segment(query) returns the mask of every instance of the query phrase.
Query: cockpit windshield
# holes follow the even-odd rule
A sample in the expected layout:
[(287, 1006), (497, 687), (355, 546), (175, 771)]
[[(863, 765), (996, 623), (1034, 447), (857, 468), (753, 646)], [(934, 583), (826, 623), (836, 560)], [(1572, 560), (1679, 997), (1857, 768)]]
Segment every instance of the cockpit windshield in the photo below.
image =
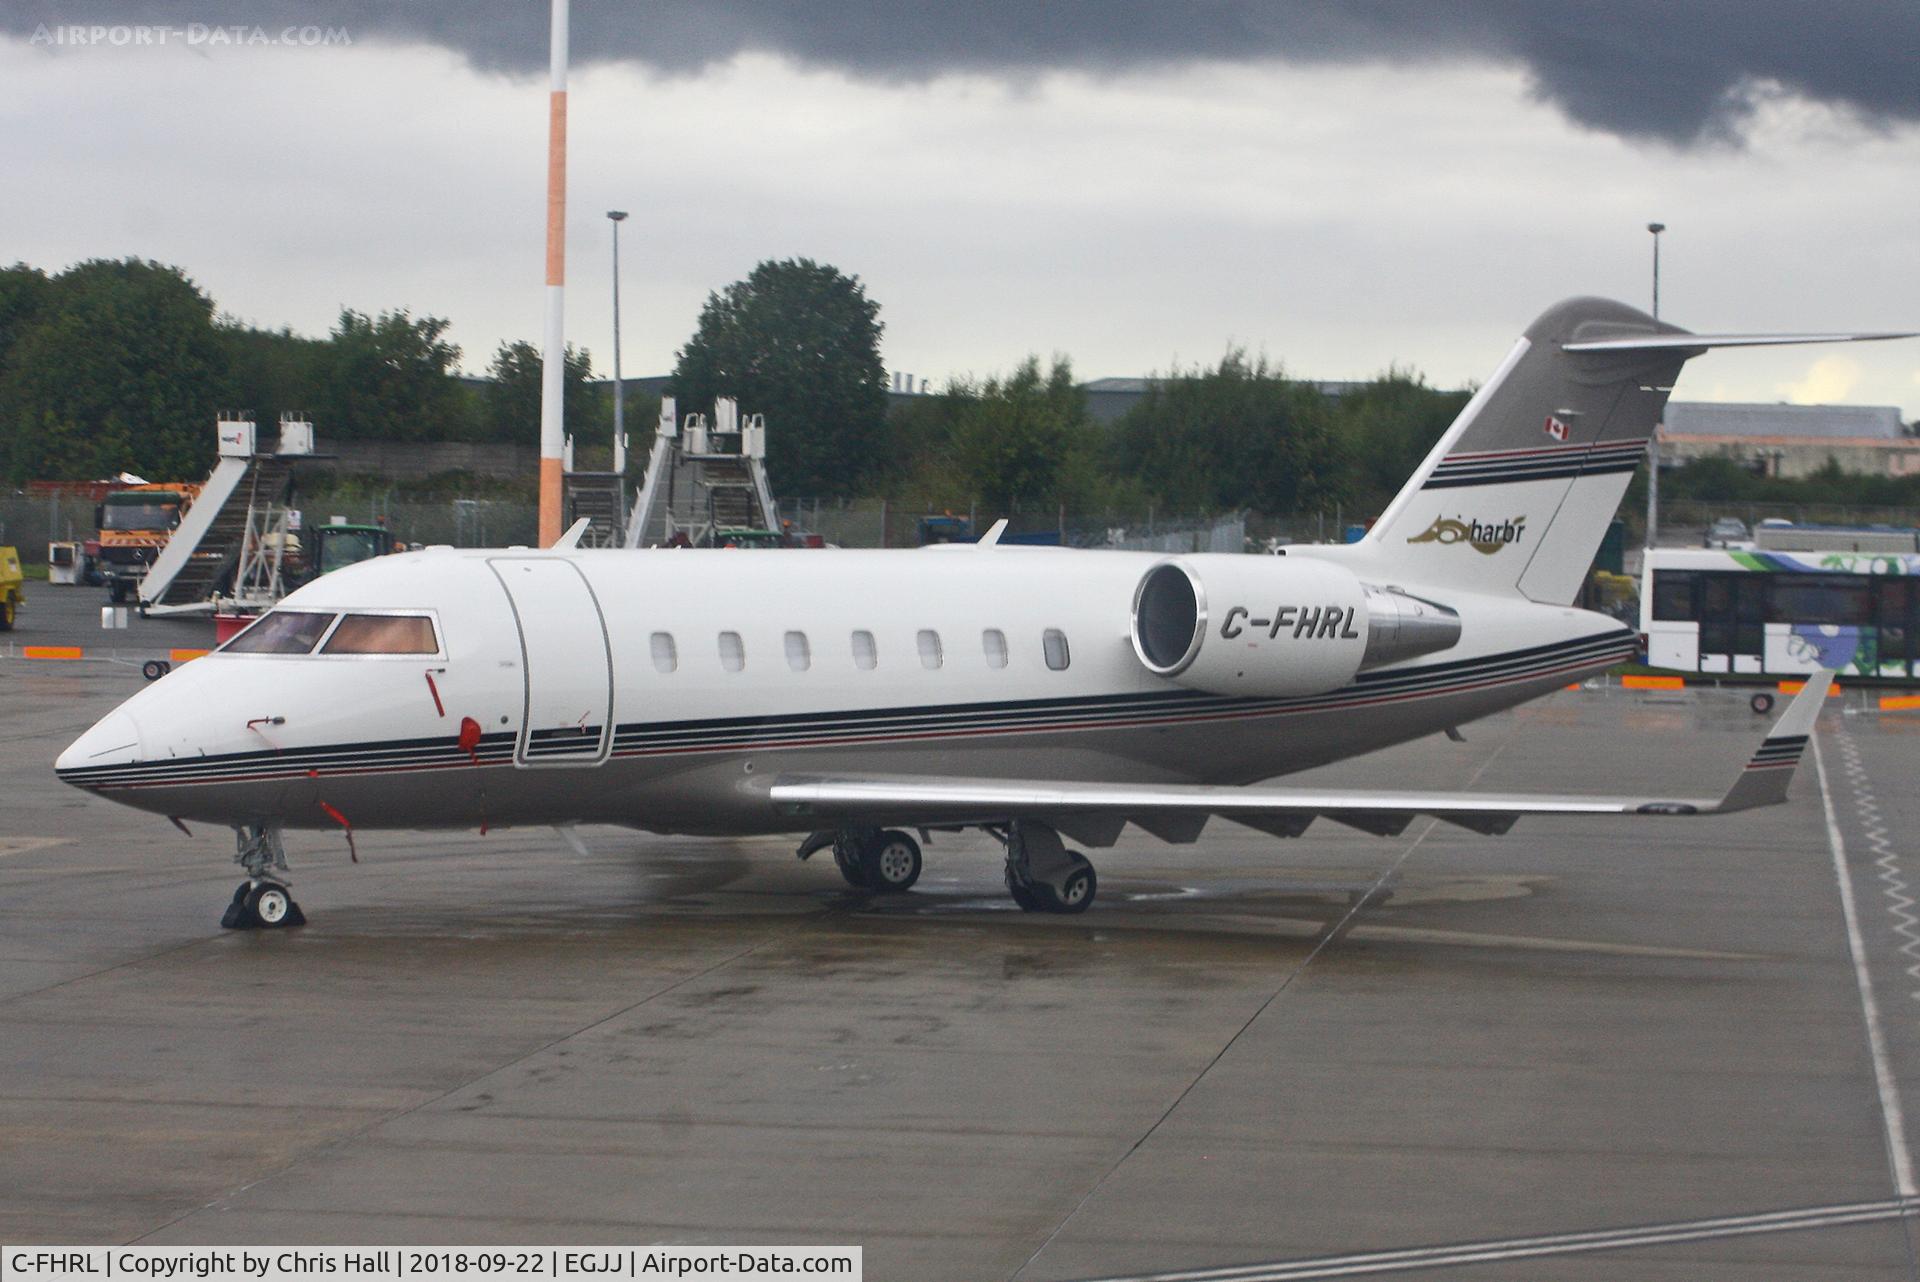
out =
[(288, 655), (310, 653), (335, 617), (332, 613), (277, 611), (269, 612), (222, 647), (225, 652)]
[(328, 655), (349, 654), (432, 655), (438, 651), (432, 620), (422, 615), (385, 615), (347, 614), (329, 638), (321, 652)]
[(223, 653), (302, 655), (317, 653), (324, 656), (386, 655), (438, 655), (440, 648), (434, 621), (428, 614), (349, 613), (339, 614), (328, 611), (273, 610), (221, 647)]

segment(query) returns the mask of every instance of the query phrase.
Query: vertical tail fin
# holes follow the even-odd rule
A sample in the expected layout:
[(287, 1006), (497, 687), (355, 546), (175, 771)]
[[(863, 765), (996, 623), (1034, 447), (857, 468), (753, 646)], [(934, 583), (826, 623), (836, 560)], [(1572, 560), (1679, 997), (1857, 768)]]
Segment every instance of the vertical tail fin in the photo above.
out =
[(1698, 335), (1669, 325), (1624, 304), (1597, 298), (1575, 298), (1553, 306), (1533, 323), (1376, 523), (1367, 539), (1372, 556), (1413, 582), (1520, 596), (1550, 604), (1571, 604), (1651, 437), (1682, 365), (1711, 348), (1910, 337), (1903, 333), (1831, 333), (1776, 335)]
[(1380, 554), (1416, 582), (1446, 584), (1560, 604), (1572, 602), (1664, 408), (1669, 389), (1684, 362), (1696, 350), (1664, 348), (1582, 353), (1565, 348), (1578, 340), (1646, 338), (1684, 333), (1623, 304), (1584, 297), (1559, 304), (1537, 319), (1468, 405), (1369, 533)]

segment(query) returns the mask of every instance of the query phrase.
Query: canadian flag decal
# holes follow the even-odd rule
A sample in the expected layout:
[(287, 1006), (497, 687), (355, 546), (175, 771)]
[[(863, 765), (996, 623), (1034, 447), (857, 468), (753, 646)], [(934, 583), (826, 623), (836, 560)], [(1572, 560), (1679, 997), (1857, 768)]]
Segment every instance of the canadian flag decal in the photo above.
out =
[(1545, 421), (1544, 430), (1546, 435), (1558, 442), (1566, 442), (1569, 437), (1570, 430), (1567, 424), (1553, 415), (1549, 415)]

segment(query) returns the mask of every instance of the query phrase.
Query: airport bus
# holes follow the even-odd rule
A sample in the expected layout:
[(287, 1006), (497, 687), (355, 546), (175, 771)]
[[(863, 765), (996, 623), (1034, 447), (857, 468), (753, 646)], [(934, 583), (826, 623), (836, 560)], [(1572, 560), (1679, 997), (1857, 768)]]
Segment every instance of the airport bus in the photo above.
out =
[(1788, 552), (1734, 548), (1659, 548), (1646, 551), (1641, 592), (1641, 621), (1649, 666), (1692, 673), (1779, 678), (1801, 677), (1823, 667), (1860, 680), (1910, 681), (1920, 677), (1920, 554), (1903, 552), (1808, 551)]

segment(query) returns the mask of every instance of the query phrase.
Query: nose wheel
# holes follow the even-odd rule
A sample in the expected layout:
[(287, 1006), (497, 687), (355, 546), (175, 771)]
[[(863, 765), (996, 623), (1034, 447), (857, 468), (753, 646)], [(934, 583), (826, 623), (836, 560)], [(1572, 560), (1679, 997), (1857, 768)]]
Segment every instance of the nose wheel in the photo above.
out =
[(235, 828), (237, 849), (235, 860), (247, 872), (247, 879), (237, 887), (221, 919), (222, 927), (228, 929), (276, 929), (304, 925), (307, 919), (285, 884), (269, 875), (276, 871), (283, 873), (289, 871), (279, 827), (272, 825), (249, 825)]

